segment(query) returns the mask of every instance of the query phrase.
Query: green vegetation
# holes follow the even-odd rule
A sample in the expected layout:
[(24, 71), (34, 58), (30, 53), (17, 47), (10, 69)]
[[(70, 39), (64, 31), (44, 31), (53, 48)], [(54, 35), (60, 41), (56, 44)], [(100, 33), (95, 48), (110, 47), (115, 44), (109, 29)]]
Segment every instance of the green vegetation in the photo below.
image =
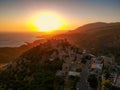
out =
[(13, 90), (48, 90), (48, 87), (51, 90), (53, 90), (53, 85), (54, 77), (53, 79), (54, 75), (53, 72), (48, 71), (50, 70), (47, 71), (43, 69), (43, 66), (36, 66), (38, 67), (33, 67), (34, 71), (30, 70), (32, 71), (27, 72), (27, 68), (25, 68), (20, 71), (15, 70), (15, 69), (4, 71), (0, 74), (0, 86), (1, 86), (6, 90), (12, 89)]
[(105, 69), (107, 70), (104, 70), (103, 74), (104, 74), (105, 79), (108, 79), (110, 75), (110, 74), (109, 70)]
[(81, 77), (75, 76), (69, 76), (69, 80), (71, 81), (71, 87), (72, 85), (71, 90), (76, 90), (76, 85), (78, 81), (80, 78)]
[(80, 68), (76, 69), (76, 72), (81, 72), (82, 70), (83, 69)]
[(54, 80), (55, 81), (54, 84), (54, 88), (55, 90), (59, 90), (61, 87), (61, 90), (63, 90), (64, 89), (65, 81), (63, 77), (55, 77)]
[(88, 80), (90, 87), (94, 88), (95, 90), (98, 86), (98, 82), (96, 76), (91, 74), (88, 78)]
[(104, 85), (105, 88), (110, 89), (111, 87), (112, 86), (110, 81), (108, 80), (103, 80), (102, 85)]
[(4, 63), (2, 64), (7, 63), (9, 63), (7, 62), (13, 61), (25, 52), (31, 48), (32, 48), (31, 45), (23, 45), (19, 47), (6, 47), (2, 48), (1, 46), (0, 51), (0, 64)]
[[(18, 58), (11, 64), (6, 67), (8, 68), (0, 72), (0, 87), (4, 89), (2, 90), (54, 90), (55, 86), (54, 88), (55, 85), (54, 85), (56, 81), (55, 80), (59, 81), (57, 80), (59, 79), (55, 79), (55, 75), (56, 71), (61, 69), (63, 62), (62, 60), (59, 60), (59, 58), (57, 58), (53, 61), (49, 61), (49, 58), (52, 53), (55, 49), (53, 49), (49, 44), (48, 46), (44, 48), (40, 45), (38, 46), (33, 48), (29, 50), (22, 55)], [(63, 80), (59, 82), (59, 85), (62, 85), (62, 83), (64, 84)]]
[(112, 86), (111, 87), (109, 90), (120, 90), (120, 87)]
[(0, 47), (0, 64), (9, 63), (7, 62), (13, 61), (25, 52), (34, 47), (38, 45), (43, 42), (45, 41), (43, 40), (37, 40), (32, 43), (26, 43), (26, 45), (22, 45), (19, 47)]
[[(56, 61), (58, 62), (51, 63), (39, 64), (33, 62), (32, 64), (22, 63), (22, 65), (19, 65), (19, 66), (15, 68), (9, 69), (6, 70), (1, 72), (0, 75), (0, 86), (2, 86), (5, 90), (9, 90), (11, 88), (13, 90), (49, 90), (47, 89), (52, 90), (54, 89), (54, 83), (56, 79), (54, 79), (56, 70), (60, 67), (61, 67), (60, 62)], [(62, 82), (59, 83), (62, 84)]]
[(102, 85), (103, 85), (105, 89), (110, 90), (120, 90), (120, 88), (116, 86), (113, 86), (109, 80), (107, 79), (102, 81)]

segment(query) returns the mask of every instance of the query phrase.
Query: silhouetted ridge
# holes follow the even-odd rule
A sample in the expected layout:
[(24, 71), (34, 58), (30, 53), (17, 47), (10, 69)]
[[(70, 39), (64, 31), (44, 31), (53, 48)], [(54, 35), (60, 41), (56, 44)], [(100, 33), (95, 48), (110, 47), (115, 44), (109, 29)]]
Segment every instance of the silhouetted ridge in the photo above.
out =
[(75, 31), (77, 32), (83, 30), (81, 31), (86, 30), (90, 30), (94, 29), (105, 28), (114, 27), (118, 27), (120, 24), (120, 22), (112, 23), (107, 23), (101, 22), (97, 22), (95, 23), (91, 23), (81, 26), (76, 29), (74, 29), (76, 30), (72, 32), (76, 32)]

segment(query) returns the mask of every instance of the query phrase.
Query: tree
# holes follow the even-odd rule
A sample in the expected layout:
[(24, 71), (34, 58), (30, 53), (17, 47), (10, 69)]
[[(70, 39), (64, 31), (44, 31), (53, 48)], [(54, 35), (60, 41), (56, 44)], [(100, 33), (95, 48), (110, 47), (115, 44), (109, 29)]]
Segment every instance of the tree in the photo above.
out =
[(91, 74), (88, 78), (89, 85), (93, 88), (97, 88), (98, 84), (98, 83), (97, 79), (95, 75)]
[(107, 80), (109, 78), (110, 74), (109, 70), (105, 69), (107, 70), (104, 70), (103, 74), (104, 72), (104, 76)]
[(109, 80), (103, 80), (102, 85), (104, 85), (105, 88), (110, 89), (112, 85)]
[(76, 72), (81, 72), (82, 70), (83, 69), (80, 68), (76, 69)]

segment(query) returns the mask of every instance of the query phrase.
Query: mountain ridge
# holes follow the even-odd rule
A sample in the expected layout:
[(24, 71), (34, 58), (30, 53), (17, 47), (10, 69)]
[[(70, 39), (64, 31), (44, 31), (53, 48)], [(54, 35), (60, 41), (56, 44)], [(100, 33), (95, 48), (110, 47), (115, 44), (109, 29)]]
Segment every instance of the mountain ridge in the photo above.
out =
[(89, 23), (79, 27), (74, 30), (85, 29), (89, 29), (87, 30), (97, 28), (102, 27), (100, 28), (104, 27), (113, 26), (114, 25), (115, 26), (120, 24), (120, 22), (113, 22), (109, 23), (101, 22), (97, 22), (93, 23)]

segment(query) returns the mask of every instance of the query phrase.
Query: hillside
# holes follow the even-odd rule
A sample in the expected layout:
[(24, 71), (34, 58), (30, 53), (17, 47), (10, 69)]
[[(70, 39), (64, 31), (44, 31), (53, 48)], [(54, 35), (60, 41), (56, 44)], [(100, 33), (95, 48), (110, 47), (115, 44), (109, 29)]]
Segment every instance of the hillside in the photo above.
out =
[(117, 58), (118, 60), (120, 57), (119, 58), (120, 53), (119, 50), (120, 52), (120, 23), (108, 23), (96, 22), (98, 23), (93, 23), (82, 26), (74, 30), (64, 34), (58, 35), (57, 34), (56, 38), (65, 38), (69, 40), (72, 44), (76, 45), (82, 49), (85, 49), (91, 51), (92, 53), (99, 54), (106, 54), (110, 53), (114, 54)]
[(16, 60), (9, 63), (5, 66), (1, 68), (0, 77), (0, 90), (20, 90), (54, 90), (55, 87), (57, 87), (57, 86), (53, 86), (58, 84), (62, 85), (65, 84), (60, 82), (62, 82), (61, 79), (57, 78), (58, 81), (56, 81), (55, 72), (56, 74), (57, 70), (61, 70), (62, 66), (66, 59), (65, 57), (67, 57), (68, 58), (72, 56), (68, 54), (71, 51), (73, 55), (73, 52), (77, 52), (78, 50), (79, 49), (75, 47), (68, 43), (65, 39), (61, 40), (51, 39), (53, 40), (49, 40), (44, 43), (37, 46), (31, 49), (26, 52), (25, 52), (19, 57)]
[(42, 43), (46, 40), (41, 39), (43, 40), (37, 40), (31, 43), (26, 42), (25, 44), (20, 46), (21, 47), (0, 47), (0, 65), (10, 62), (14, 60), (22, 54), (28, 50), (40, 44), (41, 43)]

